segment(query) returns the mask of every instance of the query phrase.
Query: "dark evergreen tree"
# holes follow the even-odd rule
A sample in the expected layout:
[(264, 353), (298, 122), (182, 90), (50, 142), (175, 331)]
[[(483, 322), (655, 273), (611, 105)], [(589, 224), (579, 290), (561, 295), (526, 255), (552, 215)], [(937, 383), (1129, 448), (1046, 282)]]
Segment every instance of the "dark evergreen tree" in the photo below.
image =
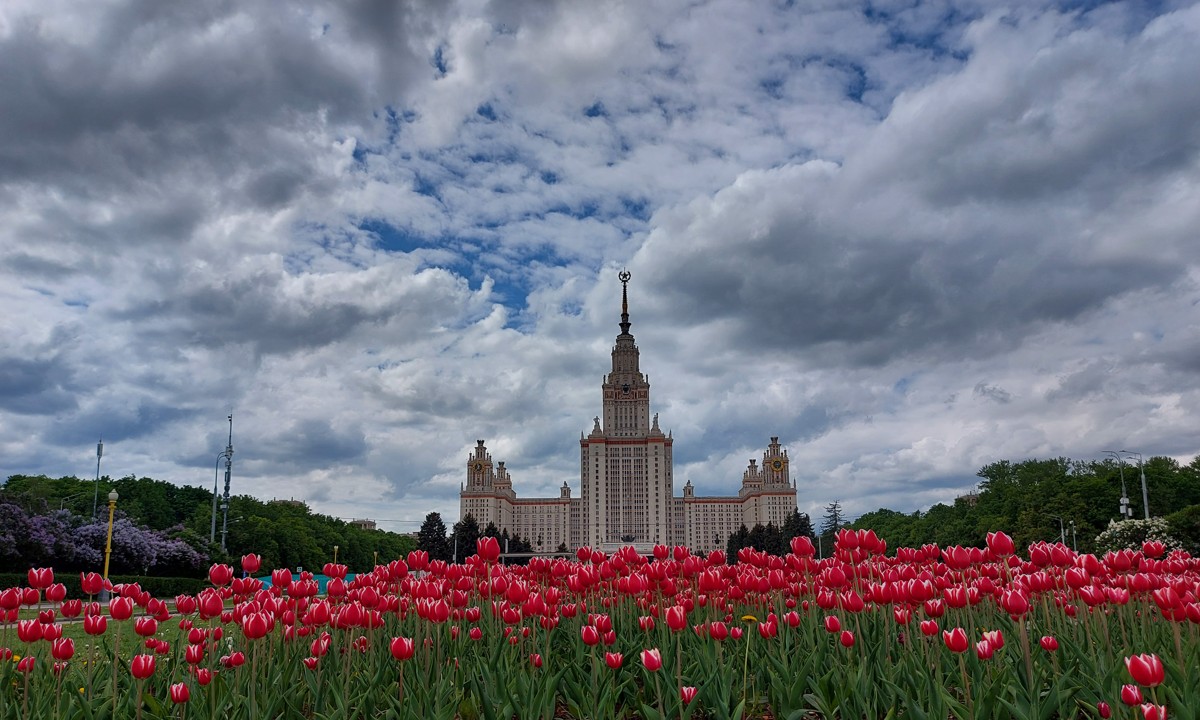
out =
[(456, 551), (456, 561), (461, 563), (463, 559), (476, 553), (478, 539), (482, 537), (479, 525), (471, 513), (467, 513), (459, 522), (454, 525), (453, 532), (450, 541), (452, 552)]
[(790, 551), (789, 542), (785, 539), (781, 528), (769, 522), (764, 530), (763, 551), (776, 556), (782, 556)]
[(494, 537), (498, 539), (501, 537), (501, 531), (492, 520), (488, 524), (482, 532), (480, 536), (483, 537)]
[(816, 535), (812, 526), (809, 516), (805, 513), (801, 513), (796, 509), (794, 509), (787, 517), (782, 527), (782, 533), (786, 544), (788, 544), (790, 549), (790, 540), (794, 537), (806, 536), (815, 542)]
[(750, 547), (756, 550), (763, 551), (767, 545), (766, 529), (761, 523), (757, 523), (749, 531), (745, 547)]
[(821, 535), (825, 536), (833, 534), (844, 525), (844, 519), (839, 499), (835, 500), (825, 507), (826, 513), (823, 524), (821, 528)]
[(736, 532), (731, 534), (727, 542), (726, 553), (726, 559), (728, 564), (733, 564), (737, 562), (737, 554), (740, 549), (748, 546), (749, 538), (749, 531), (743, 523)]
[(451, 558), (451, 549), (447, 538), (445, 525), (439, 513), (430, 511), (417, 534), (417, 548), (426, 551), (431, 560), (442, 560), (448, 562)]

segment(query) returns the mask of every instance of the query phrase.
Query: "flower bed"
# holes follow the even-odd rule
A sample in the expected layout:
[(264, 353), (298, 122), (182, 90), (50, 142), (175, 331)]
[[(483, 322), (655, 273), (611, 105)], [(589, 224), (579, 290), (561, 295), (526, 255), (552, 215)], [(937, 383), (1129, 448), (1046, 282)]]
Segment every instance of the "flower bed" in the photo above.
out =
[[(807, 539), (797, 538), (783, 559), (747, 550), (729, 565), (721, 552), (698, 558), (681, 547), (660, 547), (648, 558), (628, 548), (611, 555), (581, 548), (576, 561), (536, 558), (523, 568), (500, 565), (494, 539), (481, 539), (477, 554), (459, 566), (430, 561), (418, 551), (345, 581), (346, 567), (326, 565), (330, 581), (322, 597), (310, 577), (276, 569), (270, 587), (254, 577), (236, 578), (228, 565), (211, 568), (211, 587), (168, 604), (133, 585), (116, 586), (111, 603), (67, 597), (50, 570), (30, 570), (28, 586), (0, 590), (0, 611), (15, 621), (23, 606), (48, 602), (54, 609), (0, 628), (0, 718), (170, 717), (605, 718), (867, 717), (953, 718), (1197, 717), (1200, 702), (1186, 669), (1200, 663), (1197, 560), (1149, 542), (1142, 550), (1078, 556), (1062, 545), (1035, 545), (1021, 558), (1003, 533), (989, 535), (989, 548), (901, 548), (891, 555), (870, 531), (842, 531), (833, 557), (817, 561)], [(98, 592), (98, 577), (80, 577), (84, 592)], [(259, 560), (247, 555), (243, 567), (254, 574)]]

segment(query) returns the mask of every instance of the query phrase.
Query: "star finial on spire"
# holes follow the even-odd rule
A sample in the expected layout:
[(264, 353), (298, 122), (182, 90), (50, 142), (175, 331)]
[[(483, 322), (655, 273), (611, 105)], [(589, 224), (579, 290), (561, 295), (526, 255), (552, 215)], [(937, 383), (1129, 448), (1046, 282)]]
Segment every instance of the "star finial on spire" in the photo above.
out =
[(623, 285), (622, 294), (622, 308), (621, 321), (620, 325), (622, 334), (629, 334), (629, 328), (630, 326), (628, 308), (627, 289), (627, 285), (631, 277), (631, 274), (626, 268), (619, 272), (618, 276)]

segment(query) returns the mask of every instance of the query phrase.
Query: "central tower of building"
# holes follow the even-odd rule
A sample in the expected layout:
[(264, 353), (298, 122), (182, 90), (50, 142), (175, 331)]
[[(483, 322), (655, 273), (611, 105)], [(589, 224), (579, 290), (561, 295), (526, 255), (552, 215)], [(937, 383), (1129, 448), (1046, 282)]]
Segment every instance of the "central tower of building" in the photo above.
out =
[(650, 383), (639, 367), (640, 353), (630, 329), (628, 306), (628, 283), (631, 277), (627, 270), (618, 274), (623, 286), (620, 331), (612, 350), (612, 366), (602, 385), (602, 417), (595, 418), (591, 433), (581, 439), (581, 521), (587, 531), (586, 544), (600, 548), (614, 548), (631, 544), (641, 546), (671, 543), (673, 519), (672, 438), (659, 429), (657, 415), (650, 415)]

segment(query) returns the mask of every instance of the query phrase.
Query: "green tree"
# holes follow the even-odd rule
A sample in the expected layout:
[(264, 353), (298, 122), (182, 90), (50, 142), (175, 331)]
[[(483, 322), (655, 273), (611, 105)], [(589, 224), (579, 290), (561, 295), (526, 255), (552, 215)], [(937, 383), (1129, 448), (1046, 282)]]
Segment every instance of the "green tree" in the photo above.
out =
[(437, 560), (450, 561), (451, 551), (446, 534), (446, 527), (439, 513), (435, 512), (429, 512), (426, 517), (418, 533), (417, 542), (418, 549), (426, 551), (431, 560)]
[(835, 500), (825, 507), (826, 512), (821, 529), (821, 535), (832, 535), (845, 524), (841, 506), (839, 500)]
[(794, 537), (798, 537), (803, 536), (815, 541), (815, 533), (809, 517), (806, 513), (800, 513), (797, 509), (793, 509), (791, 513), (786, 517), (782, 529), (782, 534), (785, 542), (789, 544), (789, 552), (790, 550), (790, 540)]
[(736, 532), (730, 534), (726, 547), (726, 557), (727, 563), (732, 564), (737, 561), (737, 553), (741, 548), (749, 546), (749, 531), (743, 523)]
[(482, 537), (479, 525), (471, 513), (468, 513), (454, 525), (451, 543), (457, 554), (457, 561), (461, 562), (463, 558), (468, 557), (476, 552), (477, 540)]

